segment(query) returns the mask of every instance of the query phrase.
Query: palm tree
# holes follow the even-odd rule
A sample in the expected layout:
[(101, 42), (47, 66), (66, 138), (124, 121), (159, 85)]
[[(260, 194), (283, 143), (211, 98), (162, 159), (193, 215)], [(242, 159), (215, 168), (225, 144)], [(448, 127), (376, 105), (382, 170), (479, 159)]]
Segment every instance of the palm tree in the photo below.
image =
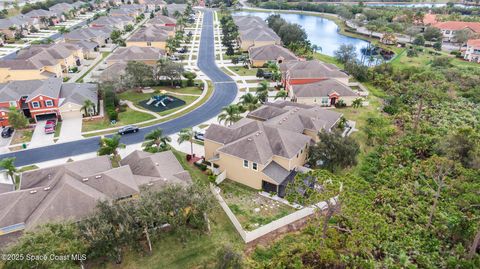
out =
[(191, 153), (192, 157), (194, 153), (193, 149), (193, 145), (194, 133), (192, 128), (184, 128), (179, 132), (179, 136), (177, 140), (178, 143), (181, 144), (184, 142), (189, 141), (191, 146)]
[(362, 105), (362, 99), (360, 98), (356, 98), (356, 99), (352, 101), (352, 106), (353, 108), (357, 108), (362, 107), (363, 103)]
[(257, 88), (257, 92), (260, 91), (267, 91), (268, 89), (268, 82), (265, 80), (263, 80), (263, 81), (259, 83), (259, 87)]
[(250, 93), (248, 93), (240, 97), (241, 105), (245, 107), (247, 111), (252, 111), (256, 109), (260, 106), (259, 99), (258, 97)]
[(239, 106), (235, 104), (234, 104), (227, 106), (222, 109), (222, 113), (217, 118), (220, 123), (224, 122), (226, 126), (227, 125), (230, 125), (234, 123), (241, 119)]
[(6, 170), (6, 172), (10, 177), (12, 181), (12, 183), (15, 187), (15, 174), (17, 171), (16, 167), (15, 167), (14, 163), (16, 159), (15, 157), (10, 157), (12, 158), (5, 158), (0, 161), (0, 166), (1, 168)]
[(274, 99), (276, 100), (278, 98), (283, 98), (284, 100), (286, 99), (288, 95), (287, 91), (283, 90), (281, 90), (276, 94)]
[(163, 151), (168, 150), (168, 142), (171, 142), (171, 138), (167, 136), (163, 136), (163, 132), (162, 129), (158, 128), (152, 131), (145, 136), (145, 140), (147, 140), (147, 141), (144, 145), (144, 150), (150, 152), (159, 152)]
[(315, 54), (316, 53), (319, 51), (321, 52), (322, 51), (322, 47), (318, 45), (314, 44), (311, 46), (311, 48)]
[(267, 101), (268, 97), (268, 82), (264, 80), (265, 81), (263, 81), (259, 83), (259, 87), (257, 89), (256, 95), (260, 102), (264, 103)]
[(82, 110), (84, 110), (86, 116), (88, 116), (92, 117), (95, 112), (95, 105), (91, 100), (87, 99), (88, 100), (85, 100), (83, 105), (81, 109)]
[(105, 137), (100, 140), (99, 145), (100, 147), (97, 153), (101, 156), (104, 155), (108, 155), (108, 156), (112, 155), (112, 159), (116, 161), (119, 160), (119, 156), (118, 149), (121, 148), (125, 148), (126, 144), (120, 143), (120, 140), (121, 136), (117, 134), (111, 137)]

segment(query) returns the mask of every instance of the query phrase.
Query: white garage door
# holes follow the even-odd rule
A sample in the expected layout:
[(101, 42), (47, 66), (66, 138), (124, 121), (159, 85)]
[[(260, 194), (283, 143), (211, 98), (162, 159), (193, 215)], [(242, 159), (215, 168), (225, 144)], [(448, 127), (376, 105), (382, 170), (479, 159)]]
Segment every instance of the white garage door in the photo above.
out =
[(77, 118), (81, 118), (82, 116), (82, 112), (80, 111), (72, 111), (70, 112), (63, 112), (62, 111), (61, 116), (63, 120), (68, 119)]

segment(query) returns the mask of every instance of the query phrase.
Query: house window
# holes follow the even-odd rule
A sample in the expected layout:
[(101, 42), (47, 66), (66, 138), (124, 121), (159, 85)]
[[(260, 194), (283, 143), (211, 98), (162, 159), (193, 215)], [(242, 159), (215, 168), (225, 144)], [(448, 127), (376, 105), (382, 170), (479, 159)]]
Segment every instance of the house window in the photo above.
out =
[(252, 169), (256, 171), (258, 170), (258, 166), (257, 163), (253, 162), (255, 163), (252, 163)]
[(446, 32), (446, 34), (450, 34), (450, 30), (446, 30), (445, 34)]
[(36, 101), (31, 103), (33, 108), (40, 108), (40, 103)]
[(243, 167), (248, 168), (249, 167), (249, 163), (248, 160), (244, 160), (243, 163)]
[(323, 106), (328, 106), (329, 102), (329, 98), (327, 97), (322, 97), (321, 104)]
[(151, 42), (147, 42), (147, 46), (151, 46)]
[(46, 100), (45, 103), (46, 108), (47, 107), (51, 107), (55, 105), (54, 104), (52, 100)]

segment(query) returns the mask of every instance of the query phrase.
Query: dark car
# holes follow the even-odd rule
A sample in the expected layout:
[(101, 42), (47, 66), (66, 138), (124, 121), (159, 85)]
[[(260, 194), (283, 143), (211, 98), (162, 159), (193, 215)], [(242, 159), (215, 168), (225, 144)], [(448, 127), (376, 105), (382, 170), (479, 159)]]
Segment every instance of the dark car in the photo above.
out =
[(135, 133), (140, 130), (139, 129), (137, 126), (131, 125), (127, 125), (129, 126), (122, 127), (122, 128), (118, 130), (118, 133), (122, 135), (124, 134), (131, 133)]
[(194, 138), (201, 141), (204, 141), (204, 134), (199, 132), (195, 132), (194, 134)]
[(10, 138), (14, 131), (14, 128), (12, 127), (6, 127), (2, 129), (1, 136), (4, 138)]
[(45, 125), (45, 129), (44, 129), (46, 134), (56, 133), (55, 132), (56, 124), (56, 120), (47, 120)]

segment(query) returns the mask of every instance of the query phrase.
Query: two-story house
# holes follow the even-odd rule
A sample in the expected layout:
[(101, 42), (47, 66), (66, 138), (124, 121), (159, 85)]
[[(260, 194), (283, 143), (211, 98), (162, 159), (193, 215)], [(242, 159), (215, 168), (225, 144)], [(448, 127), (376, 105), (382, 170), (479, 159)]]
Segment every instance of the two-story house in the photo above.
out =
[[(70, 116), (73, 114), (82, 115), (81, 108), (86, 100), (92, 101), (96, 106), (98, 102), (98, 94), (97, 85), (93, 84), (79, 83), (62, 83), (62, 79), (53, 78), (44, 80), (28, 80), (16, 81), (0, 84), (0, 108), (2, 109), (0, 113), (0, 126), (6, 126), (9, 124), (8, 119), (8, 109), (12, 107), (22, 111), (27, 117), (32, 118), (36, 121), (48, 118), (61, 118), (65, 116)], [(98, 111), (95, 107), (93, 113)]]
[(454, 42), (456, 42), (455, 38), (455, 34), (457, 31), (466, 30), (470, 31), (472, 35), (476, 36), (480, 36), (480, 22), (474, 22), (452, 21), (445, 21), (443, 22), (439, 22), (432, 24), (432, 26), (439, 29), (442, 33), (443, 37), (443, 41)]
[(237, 42), (242, 51), (247, 51), (251, 47), (256, 47), (270, 45), (281, 45), (281, 40), (279, 36), (271, 29), (268, 26), (261, 18), (254, 16), (234, 16), (233, 19), (235, 23), (238, 27), (239, 35)]
[(324, 109), (317, 106), (310, 106), (284, 101), (275, 103), (269, 103), (250, 113), (247, 117), (228, 127), (212, 124), (206, 131), (204, 144), (206, 160), (217, 166), (220, 172), (230, 179), (255, 189), (260, 189), (270, 192), (276, 192), (282, 197), (287, 185), (306, 162), (308, 149), (311, 144), (318, 140), (317, 133), (322, 130), (329, 131), (336, 125), (342, 116), (342, 114)]
[(464, 59), (469, 61), (472, 62), (480, 63), (480, 39), (472, 39), (467, 41), (467, 46), (464, 52)]

